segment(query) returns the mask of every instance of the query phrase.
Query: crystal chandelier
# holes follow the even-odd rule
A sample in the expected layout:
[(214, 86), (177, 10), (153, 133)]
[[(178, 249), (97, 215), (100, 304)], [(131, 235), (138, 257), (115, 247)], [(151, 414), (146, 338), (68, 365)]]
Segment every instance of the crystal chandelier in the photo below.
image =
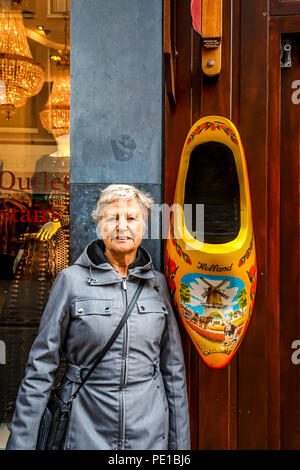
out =
[(53, 86), (48, 101), (40, 113), (40, 117), (43, 127), (53, 134), (54, 138), (56, 138), (62, 135), (68, 134), (70, 129), (70, 65), (65, 65), (65, 68), (59, 70), (54, 80)]
[(44, 71), (42, 66), (33, 59), (27, 40), (20, 7), (19, 2), (8, 0), (0, 0), (0, 80), (1, 88), (0, 111), (3, 114), (9, 119), (11, 115), (15, 113), (15, 109), (25, 105), (27, 98), (34, 96), (41, 90), (44, 80)]
[(70, 57), (67, 48), (67, 17), (65, 17), (65, 47), (63, 56), (52, 56), (51, 59), (56, 65), (58, 71), (55, 77), (52, 89), (48, 100), (46, 104), (40, 112), (40, 117), (43, 127), (53, 134), (54, 138), (64, 135), (69, 134), (70, 128)]

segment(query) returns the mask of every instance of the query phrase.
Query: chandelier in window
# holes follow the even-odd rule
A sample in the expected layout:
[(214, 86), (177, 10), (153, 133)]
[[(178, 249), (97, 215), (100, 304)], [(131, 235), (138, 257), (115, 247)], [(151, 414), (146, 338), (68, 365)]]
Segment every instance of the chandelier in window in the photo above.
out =
[(44, 71), (42, 66), (33, 59), (27, 40), (20, 6), (20, 1), (6, 0), (0, 0), (0, 105), (0, 113), (5, 114), (8, 120), (15, 112), (16, 108), (24, 106), (27, 99), (35, 95), (41, 90), (44, 80)]
[(65, 68), (58, 71), (54, 81), (50, 96), (46, 104), (40, 113), (40, 117), (43, 127), (53, 134), (54, 138), (64, 135), (69, 133), (70, 125), (70, 66), (66, 66)]
[(46, 104), (40, 112), (40, 117), (43, 127), (53, 134), (55, 139), (63, 135), (69, 134), (70, 130), (70, 56), (67, 47), (67, 17), (65, 17), (65, 48), (62, 56), (52, 56), (51, 59), (56, 65), (57, 71), (49, 98)]

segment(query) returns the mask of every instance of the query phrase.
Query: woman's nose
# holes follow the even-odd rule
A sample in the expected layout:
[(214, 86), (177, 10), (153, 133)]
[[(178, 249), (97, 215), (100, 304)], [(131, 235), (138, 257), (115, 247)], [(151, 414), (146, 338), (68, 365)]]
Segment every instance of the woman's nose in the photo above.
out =
[(123, 217), (125, 218), (121, 217), (123, 218), (119, 218), (117, 226), (120, 231), (122, 230), (126, 230), (127, 228), (127, 218)]

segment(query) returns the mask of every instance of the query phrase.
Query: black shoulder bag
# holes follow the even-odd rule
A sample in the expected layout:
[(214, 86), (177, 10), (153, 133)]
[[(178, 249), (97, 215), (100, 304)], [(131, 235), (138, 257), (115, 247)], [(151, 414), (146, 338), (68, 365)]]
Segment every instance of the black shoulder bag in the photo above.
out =
[(49, 399), (41, 420), (38, 436), (36, 450), (62, 450), (66, 431), (71, 411), (72, 402), (78, 394), (80, 390), (111, 346), (120, 332), (133, 309), (135, 303), (140, 294), (145, 283), (145, 279), (142, 279), (126, 311), (113, 334), (105, 346), (100, 353), (96, 361), (84, 378), (76, 390), (65, 404), (58, 396), (59, 387), (52, 389)]

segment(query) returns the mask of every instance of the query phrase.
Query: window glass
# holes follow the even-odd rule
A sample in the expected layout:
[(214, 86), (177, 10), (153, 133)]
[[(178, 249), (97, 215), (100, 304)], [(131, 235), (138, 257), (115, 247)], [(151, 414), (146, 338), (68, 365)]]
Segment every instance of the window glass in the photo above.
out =
[(8, 423), (12, 418), (18, 389), (23, 378), (29, 351), (38, 330), (40, 319), (46, 304), (53, 281), (59, 272), (68, 265), (69, 255), (69, 178), (70, 156), (70, 62), (69, 58), (70, 2), (66, 0), (25, 0), (21, 1), (0, 0), (0, 419), (1, 423)]

